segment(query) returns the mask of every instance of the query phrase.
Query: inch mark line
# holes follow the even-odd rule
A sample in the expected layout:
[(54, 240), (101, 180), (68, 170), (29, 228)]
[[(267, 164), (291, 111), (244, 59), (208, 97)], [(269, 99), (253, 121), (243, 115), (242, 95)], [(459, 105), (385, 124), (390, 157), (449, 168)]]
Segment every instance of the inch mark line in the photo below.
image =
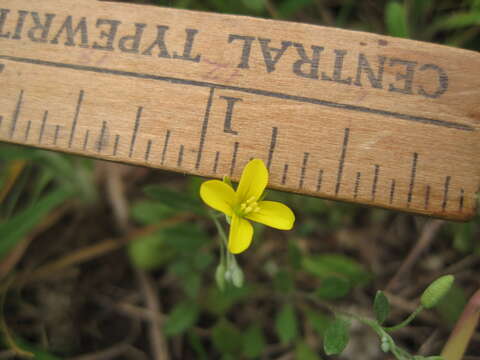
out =
[(462, 187), (460, 190), (459, 207), (459, 211), (462, 212), (463, 212), (464, 204), (464, 190)]
[(87, 149), (89, 137), (90, 131), (91, 130), (87, 130), (85, 136), (83, 146), (83, 150), (85, 151)]
[(71, 148), (73, 143), (75, 133), (79, 116), (82, 103), (83, 102), (84, 92), (83, 90), (80, 90), (79, 95), (77, 102), (75, 113), (73, 120), (69, 138), (68, 147)]
[(31, 127), (32, 122), (30, 119), (27, 124), (27, 125), (24, 137), (24, 141), (27, 142), (28, 140)]
[(97, 151), (99, 154), (102, 150), (105, 140), (106, 131), (107, 127), (107, 122), (105, 121), (103, 121), (101, 130), (97, 145)]
[(357, 199), (358, 195), (359, 188), (361, 179), (361, 172), (357, 172), (355, 181), (354, 190), (354, 199)]
[(323, 177), (323, 174), (324, 170), (322, 169), (320, 169), (318, 174), (318, 178), (317, 183), (316, 190), (318, 193), (321, 189)]
[(57, 145), (57, 143), (59, 136), (60, 129), (60, 125), (56, 125), (55, 127), (55, 131), (54, 136), (53, 145)]
[(201, 161), (206, 138), (206, 134), (208, 129), (208, 125), (210, 113), (213, 101), (214, 92), (215, 88), (211, 86), (210, 90), (209, 97), (208, 99), (201, 130), (199, 146), (195, 165), (195, 169), (198, 170), (200, 166)]
[(474, 127), (464, 124), (448, 121), (417, 116), (401, 113), (355, 105), (299, 96), (276, 92), (257, 89), (211, 83), (207, 82), (155, 75), (90, 66), (47, 61), (37, 59), (0, 55), (0, 59), (24, 63), (82, 71), (126, 77), (162, 81), (168, 82), (174, 84), (189, 85), (214, 89), (230, 90), (268, 97), (278, 98), (293, 101), (313, 104), (332, 108), (378, 115), (393, 118), (449, 128), (465, 131), (475, 131)]
[(177, 167), (181, 167), (182, 166), (184, 151), (184, 145), (180, 145), (178, 157), (177, 162)]
[(161, 165), (164, 165), (166, 157), (166, 153), (167, 153), (170, 136), (170, 130), (167, 130), (166, 132), (163, 149), (161, 159)]
[(304, 185), (305, 176), (306, 172), (309, 155), (308, 151), (304, 153), (304, 155), (301, 170), (299, 185), (299, 189), (302, 189)]
[(16, 130), (16, 128), (22, 104), (24, 91), (22, 89), (19, 94), (19, 96), (17, 102), (12, 118), (12, 122), (10, 132), (10, 136), (9, 134), (10, 139), (13, 137)]
[(284, 166), (282, 178), (281, 183), (283, 185), (285, 185), (287, 178), (288, 170), (289, 166), (290, 165), (286, 164)]
[(216, 174), (218, 169), (218, 165), (220, 154), (220, 152), (218, 151), (216, 151), (214, 162), (213, 169), (213, 173)]
[(392, 204), (394, 199), (396, 183), (395, 179), (393, 179), (391, 180), (390, 193), (389, 200), (389, 204)]
[(48, 111), (45, 111), (44, 114), (41, 125), (40, 131), (39, 133), (38, 144), (41, 144), (42, 142), (43, 137), (47, 121), (48, 117)]
[(430, 200), (431, 186), (427, 184), (425, 192), (425, 196), (424, 209), (427, 210), (428, 210), (430, 202)]
[(120, 139), (120, 135), (117, 134), (115, 137), (115, 140), (113, 150), (113, 154), (111, 155), (116, 156), (117, 154), (117, 152), (119, 144)]
[(449, 188), (451, 177), (449, 176), (448, 175), (445, 179), (444, 188), (444, 192), (442, 204), (442, 211), (445, 211), (448, 203), (448, 196)]
[(232, 156), (230, 172), (230, 176), (232, 176), (234, 172), (236, 164), (238, 150), (239, 146), (239, 142), (235, 142), (234, 144), (234, 148)]
[(140, 124), (141, 114), (142, 116), (143, 107), (138, 107), (135, 123), (134, 128), (132, 135), (130, 146), (129, 154), (129, 158), (131, 158), (133, 154), (134, 149), (139, 128)]
[(374, 201), (375, 201), (376, 196), (376, 192), (378, 180), (379, 174), (379, 165), (374, 165), (374, 177), (372, 187), (371, 196), (371, 200)]
[(150, 140), (152, 139), (148, 140), (146, 150), (144, 157), (145, 161), (148, 161), (149, 159), (150, 154), (152, 146), (152, 140)]
[(267, 165), (267, 169), (270, 170), (271, 163), (272, 161), (273, 155), (276, 145), (276, 141), (278, 133), (278, 128), (276, 127), (272, 127), (272, 133), (270, 145), (269, 150)]
[(412, 164), (410, 180), (409, 189), (407, 197), (407, 208), (410, 207), (410, 206), (412, 199), (415, 182), (416, 172), (418, 157), (418, 153), (413, 153)]
[(344, 165), (349, 138), (350, 128), (345, 128), (344, 133), (344, 137), (342, 146), (337, 175), (337, 179), (335, 189), (335, 196), (337, 196), (340, 190), (341, 183), (344, 166)]
[(3, 121), (3, 116), (0, 115), (0, 128), (1, 128)]

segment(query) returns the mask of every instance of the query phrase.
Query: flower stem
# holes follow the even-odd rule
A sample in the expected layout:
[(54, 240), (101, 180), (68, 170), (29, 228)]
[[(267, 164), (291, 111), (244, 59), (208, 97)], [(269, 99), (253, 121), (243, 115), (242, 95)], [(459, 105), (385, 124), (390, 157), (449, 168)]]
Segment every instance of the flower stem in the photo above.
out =
[(412, 321), (413, 321), (416, 316), (424, 309), (423, 306), (420, 305), (419, 307), (402, 322), (401, 323), (391, 327), (385, 327), (384, 329), (389, 332), (392, 332), (397, 330), (406, 326)]

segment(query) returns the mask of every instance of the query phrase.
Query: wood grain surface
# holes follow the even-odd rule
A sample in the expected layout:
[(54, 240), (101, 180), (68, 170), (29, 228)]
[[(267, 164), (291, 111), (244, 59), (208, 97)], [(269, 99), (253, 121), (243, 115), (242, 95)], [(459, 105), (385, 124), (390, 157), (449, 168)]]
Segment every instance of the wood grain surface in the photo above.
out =
[(468, 220), (475, 214), (480, 181), (480, 75), (480, 55), (475, 52), (386, 36), (290, 22), (108, 2), (57, 0), (1, 0), (0, 12), (0, 141), (14, 143), (208, 177), (238, 176), (250, 158), (262, 158), (270, 170), (270, 186), (277, 189), (455, 220)]

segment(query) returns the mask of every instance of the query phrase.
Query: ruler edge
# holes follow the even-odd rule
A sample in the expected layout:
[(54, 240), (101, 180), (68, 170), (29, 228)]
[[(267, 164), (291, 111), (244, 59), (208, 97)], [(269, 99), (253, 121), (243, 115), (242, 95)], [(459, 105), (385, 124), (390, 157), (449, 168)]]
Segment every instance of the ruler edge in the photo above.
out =
[[(420, 216), (432, 218), (465, 223), (471, 221), (478, 215), (479, 206), (480, 188), (476, 193), (475, 205), (470, 212), (463, 212), (461, 217), (458, 212), (452, 213), (445, 212), (445, 216), (440, 212), (431, 212), (410, 208), (410, 211), (392, 206), (384, 205), (380, 205), (377, 203), (371, 203), (367, 200), (361, 202), (333, 196), (325, 195), (321, 193), (308, 191), (301, 192), (297, 189), (293, 188), (283, 188), (277, 185), (273, 185), (268, 182), (267, 189), (289, 193), (297, 195), (308, 196), (324, 200), (333, 201), (360, 206), (392, 211), (409, 215)], [(81, 153), (74, 150), (62, 149), (56, 149), (52, 146), (47, 146), (41, 147), (35, 144), (27, 144), (11, 140), (0, 140), (0, 143), (9, 144), (26, 148), (45, 151), (51, 151), (90, 159), (110, 162), (156, 170), (172, 172), (186, 176), (194, 176), (206, 179), (215, 179), (222, 180), (224, 175), (216, 175), (208, 176), (198, 174), (186, 169), (182, 171), (177, 168), (166, 166), (159, 166), (154, 164), (116, 160), (110, 155), (101, 155), (93, 153)], [(241, 175), (229, 176), (234, 183), (238, 183)]]

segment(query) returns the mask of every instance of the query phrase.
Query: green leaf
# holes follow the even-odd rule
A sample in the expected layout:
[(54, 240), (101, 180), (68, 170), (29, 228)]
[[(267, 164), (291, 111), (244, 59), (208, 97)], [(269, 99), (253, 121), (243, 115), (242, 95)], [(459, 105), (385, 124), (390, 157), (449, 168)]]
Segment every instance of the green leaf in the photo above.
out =
[(325, 334), (326, 330), (329, 326), (332, 321), (333, 321), (332, 317), (320, 312), (311, 310), (307, 310), (306, 309), (305, 314), (307, 320), (313, 328), (318, 334), (319, 336), (323, 337)]
[(180, 334), (186, 331), (196, 323), (199, 313), (199, 309), (197, 304), (193, 301), (184, 301), (174, 307), (172, 311), (170, 312), (166, 321), (164, 325), (164, 333), (168, 336), (172, 336)]
[(385, 13), (386, 18), (385, 19), (389, 35), (397, 37), (408, 38), (409, 34), (407, 21), (405, 9), (403, 5), (396, 1), (390, 1), (387, 5)]
[(373, 307), (377, 321), (379, 324), (383, 324), (388, 317), (390, 309), (390, 307), (388, 299), (383, 292), (379, 290), (376, 294)]
[(128, 244), (127, 251), (131, 261), (134, 266), (141, 269), (150, 270), (158, 269), (171, 260), (174, 256), (175, 252), (166, 242), (164, 233), (160, 231), (155, 234), (144, 236)]
[(435, 309), (444, 322), (451, 327), (456, 323), (467, 303), (467, 297), (464, 289), (454, 283), (449, 292), (443, 297), (437, 305)]
[(314, 350), (309, 347), (308, 345), (303, 342), (298, 342), (296, 346), (295, 353), (295, 359), (298, 360), (321, 360), (321, 359)]
[(290, 304), (287, 304), (282, 307), (281, 311), (277, 313), (275, 320), (275, 330), (282, 344), (287, 344), (291, 342), (297, 338), (298, 334), (298, 322), (294, 307)]
[(344, 278), (336, 276), (331, 276), (325, 278), (321, 283), (319, 288), (315, 291), (316, 295), (323, 299), (329, 300), (333, 300), (341, 298), (347, 295), (351, 288), (351, 284), (350, 281)]
[(170, 189), (163, 186), (157, 185), (150, 185), (143, 189), (146, 194), (147, 195), (155, 200), (159, 201), (163, 204), (178, 212), (193, 212), (199, 214), (204, 214), (205, 212), (204, 208), (200, 202), (199, 197), (197, 198), (192, 197), (190, 194), (184, 192), (176, 191)]
[(150, 225), (156, 223), (173, 215), (174, 213), (171, 208), (157, 201), (150, 201), (141, 201), (137, 202), (132, 206), (131, 211), (133, 219), (139, 223), (146, 225)]
[(251, 288), (247, 286), (240, 287), (240, 288), (232, 286), (226, 286), (224, 290), (220, 290), (215, 285), (208, 290), (207, 295), (205, 299), (204, 305), (209, 312), (218, 316), (225, 314), (228, 311), (236, 304), (248, 298), (252, 292)]
[(344, 350), (347, 345), (349, 340), (348, 327), (349, 323), (345, 320), (338, 317), (327, 327), (324, 338), (324, 350), (327, 355), (338, 355)]
[(61, 188), (51, 192), (43, 197), (37, 202), (28, 208), (20, 212), (11, 218), (0, 224), (0, 232), (1, 236), (0, 241), (0, 259), (4, 257), (9, 251), (43, 221), (46, 216), (57, 207), (66, 201), (66, 200), (74, 194), (66, 189)]
[(240, 332), (232, 323), (225, 319), (221, 319), (215, 326), (212, 331), (212, 341), (214, 346), (220, 353), (225, 354), (231, 354), (236, 353), (241, 350), (242, 346), (242, 337)]
[(251, 359), (260, 357), (264, 350), (266, 346), (266, 341), (260, 324), (253, 324), (248, 328), (243, 337), (243, 355), (247, 358)]
[(313, 0), (284, 0), (278, 7), (278, 13), (280, 17), (285, 19), (293, 17), (295, 14), (307, 6), (311, 5), (313, 2)]
[(303, 257), (302, 264), (303, 269), (312, 274), (321, 278), (325, 278), (333, 276), (342, 277), (350, 281), (352, 285), (364, 285), (368, 283), (371, 277), (370, 273), (365, 270), (363, 266), (353, 259), (349, 257), (339, 254), (324, 254), (320, 255)]
[(433, 25), (434, 29), (439, 30), (447, 30), (458, 29), (472, 26), (476, 26), (480, 25), (480, 11), (478, 12), (467, 12), (457, 13), (447, 17), (439, 20)]
[(250, 10), (256, 13), (261, 13), (265, 8), (264, 0), (242, 0), (242, 2), (246, 8), (247, 7)]

